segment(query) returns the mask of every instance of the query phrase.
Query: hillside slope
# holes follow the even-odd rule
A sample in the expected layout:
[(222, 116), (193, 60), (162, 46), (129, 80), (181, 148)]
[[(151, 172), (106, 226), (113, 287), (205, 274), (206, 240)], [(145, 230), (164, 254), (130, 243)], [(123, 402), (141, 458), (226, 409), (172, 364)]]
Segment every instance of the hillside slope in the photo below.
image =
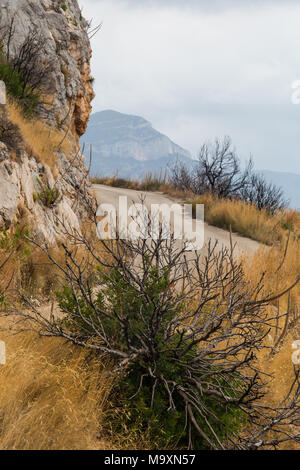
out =
[(112, 174), (117, 174), (121, 177), (141, 176), (150, 171), (157, 172), (162, 168), (166, 167), (168, 163), (173, 161), (177, 158), (185, 161), (189, 161), (191, 157), (190, 153), (169, 139), (168, 137), (154, 129), (148, 121), (141, 117), (124, 114), (110, 110), (106, 110), (92, 115), (86, 132), (81, 142), (86, 144), (86, 154), (88, 154), (90, 144), (93, 148), (92, 175), (98, 174), (102, 176), (109, 176)]

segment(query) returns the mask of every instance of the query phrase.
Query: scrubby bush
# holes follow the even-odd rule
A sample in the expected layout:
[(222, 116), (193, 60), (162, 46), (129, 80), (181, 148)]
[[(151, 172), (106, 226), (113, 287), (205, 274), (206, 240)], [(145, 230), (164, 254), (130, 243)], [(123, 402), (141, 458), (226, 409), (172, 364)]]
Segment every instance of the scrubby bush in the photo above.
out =
[[(108, 357), (113, 361), (113, 375), (118, 378), (117, 406), (127, 410), (126, 428), (130, 429), (138, 425), (140, 432), (151, 436), (153, 447), (184, 447), (200, 449), (251, 449), (275, 447), (283, 440), (286, 427), (300, 411), (298, 374), (283, 402), (277, 407), (264, 406), (261, 400), (268, 388), (255, 353), (264, 348), (264, 339), (269, 329), (269, 317), (265, 308), (270, 298), (262, 295), (263, 290), (262, 279), (252, 285), (245, 276), (242, 265), (233, 259), (232, 252), (209, 245), (207, 256), (186, 256), (185, 248), (179, 249), (174, 240), (163, 240), (161, 233), (158, 240), (146, 242), (142, 240), (105, 242), (97, 244), (77, 232), (70, 234), (70, 244), (64, 245), (65, 263), (53, 259), (47, 248), (42, 248), (63, 275), (65, 288), (57, 294), (62, 316), (50, 319), (35, 308), (22, 316), (37, 326), (40, 333), (49, 336), (60, 336), (73, 343)], [(80, 244), (88, 251), (91, 260), (86, 256), (78, 258), (78, 248)], [(290, 432), (288, 438), (292, 440), (300, 439), (299, 435)], [(30, 300), (23, 295), (23, 300), (31, 307)]]
[(41, 191), (34, 195), (35, 202), (36, 201), (40, 201), (45, 207), (52, 208), (57, 202), (60, 196), (60, 193), (57, 188), (53, 187), (52, 189), (48, 184), (43, 183), (38, 177), (37, 179), (37, 183), (39, 184)]
[(249, 176), (249, 180), (245, 186), (241, 188), (239, 196), (243, 200), (250, 203), (255, 205), (260, 211), (265, 210), (271, 214), (275, 214), (277, 210), (282, 210), (286, 208), (288, 204), (284, 197), (283, 190), (275, 185), (266, 181), (263, 175), (255, 173)]
[[(186, 316), (186, 306), (181, 294), (170, 291), (170, 270), (166, 267), (161, 271), (146, 258), (142, 292), (137, 293), (136, 285), (129, 283), (126, 275), (119, 269), (113, 268), (108, 274), (100, 268), (98, 282), (103, 288), (96, 296), (93, 308), (80, 293), (75, 293), (70, 287), (66, 287), (57, 294), (60, 307), (67, 317), (61, 322), (60, 327), (66, 328), (83, 341), (94, 337), (96, 325), (100, 326), (96, 310), (108, 313), (101, 318), (101, 326), (107, 337), (108, 342), (112, 342), (119, 351), (126, 355), (129, 347), (132, 351), (141, 351), (128, 364), (120, 378), (118, 389), (118, 400), (123, 409), (128, 410), (127, 427), (139, 425), (140, 429), (146, 431), (154, 444), (159, 448), (180, 445), (187, 446), (190, 438), (195, 448), (209, 448), (216, 432), (220, 441), (226, 440), (227, 433), (239, 430), (247, 416), (233, 403), (228, 402), (226, 406), (219, 405), (214, 396), (204, 395), (201, 401), (201, 406), (205, 407), (208, 414), (217, 415), (218, 419), (213, 423), (214, 432), (204, 417), (196, 416), (197, 425), (201, 426), (204, 435), (198, 435), (196, 429), (185, 427), (187, 402), (184, 396), (190, 374), (189, 365), (194, 363), (199, 375), (206, 373), (199, 368), (199, 354), (196, 341), (179, 331), (173, 331), (169, 337), (167, 333), (172, 322), (177, 323), (179, 318)], [(233, 373), (222, 385), (223, 378), (218, 376), (218, 366), (211, 365), (211, 372), (215, 369), (216, 375), (209, 378), (210, 388), (219, 387), (230, 396), (234, 396), (233, 389), (241, 385), (238, 373)], [(199, 400), (197, 386), (192, 385), (188, 393), (194, 394), (194, 400)], [(182, 393), (175, 388), (182, 387)], [(199, 326), (203, 319), (199, 318)], [(164, 297), (165, 303), (161, 304)]]
[(30, 30), (17, 50), (12, 46), (15, 35), (15, 17), (13, 16), (11, 21), (5, 28), (0, 31), (0, 79), (5, 82), (7, 91), (11, 97), (17, 101), (27, 115), (32, 115), (41, 101), (42, 92), (46, 85), (53, 68), (53, 64), (42, 59), (42, 53), (45, 41), (40, 31), (36, 26)]
[(190, 191), (197, 195), (209, 194), (215, 198), (222, 199), (238, 199), (255, 205), (260, 210), (266, 210), (273, 214), (277, 211), (286, 207), (287, 203), (284, 198), (282, 190), (274, 185), (268, 183), (263, 176), (254, 172), (252, 160), (250, 159), (247, 164), (245, 169), (242, 169), (242, 165), (229, 137), (225, 137), (223, 141), (216, 139), (214, 143), (207, 143), (202, 146), (200, 150), (197, 162), (193, 165), (188, 166), (184, 163), (178, 162), (171, 168), (170, 177), (171, 184), (177, 189), (181, 191)]
[(0, 80), (5, 82), (7, 93), (13, 98), (21, 105), (26, 115), (32, 115), (37, 106), (40, 101), (40, 93), (32, 88), (30, 85), (26, 85), (21, 72), (16, 69), (13, 64), (7, 61), (3, 52), (4, 51), (0, 51)]

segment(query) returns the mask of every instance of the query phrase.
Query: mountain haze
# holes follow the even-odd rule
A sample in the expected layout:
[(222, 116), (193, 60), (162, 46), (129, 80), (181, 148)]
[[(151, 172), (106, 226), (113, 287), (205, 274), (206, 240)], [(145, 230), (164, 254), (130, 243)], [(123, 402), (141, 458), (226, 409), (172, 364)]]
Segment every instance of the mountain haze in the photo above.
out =
[[(93, 156), (90, 175), (102, 177), (116, 175), (123, 178), (138, 179), (149, 173), (158, 175), (177, 160), (184, 162), (190, 166), (194, 165), (190, 152), (176, 144), (165, 135), (153, 128), (150, 122), (139, 116), (125, 114), (111, 110), (105, 110), (91, 115), (87, 130), (80, 143), (85, 145), (85, 156), (89, 158), (89, 148), (92, 144)], [(283, 189), (285, 197), (289, 202), (290, 207), (300, 209), (300, 175), (289, 173), (261, 170), (260, 173), (270, 182)]]
[(289, 201), (289, 206), (295, 209), (300, 209), (300, 175), (291, 173), (283, 172), (276, 172), (268, 170), (263, 170), (259, 172), (265, 177), (267, 181), (271, 182), (283, 189), (285, 198)]
[(151, 124), (142, 117), (124, 114), (110, 110), (106, 110), (101, 112), (96, 113), (91, 116), (87, 131), (82, 140), (86, 145), (86, 155), (89, 151), (89, 146), (92, 145), (93, 149), (93, 158), (91, 171), (92, 175), (109, 176), (113, 174), (117, 174), (121, 177), (139, 177), (150, 171), (156, 173), (165, 168), (169, 163), (178, 159), (185, 161), (191, 160), (191, 154), (187, 151), (172, 141), (166, 136), (153, 128)]

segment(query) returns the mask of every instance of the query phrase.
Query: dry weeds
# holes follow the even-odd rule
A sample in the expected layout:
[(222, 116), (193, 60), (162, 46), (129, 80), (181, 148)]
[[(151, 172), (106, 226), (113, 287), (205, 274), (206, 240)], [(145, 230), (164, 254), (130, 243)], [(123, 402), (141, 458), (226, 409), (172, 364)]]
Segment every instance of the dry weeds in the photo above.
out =
[(72, 144), (69, 138), (65, 138), (65, 133), (60, 131), (56, 128), (49, 126), (39, 118), (25, 118), (20, 109), (16, 104), (11, 101), (7, 104), (11, 121), (18, 126), (26, 146), (28, 152), (37, 159), (40, 163), (48, 165), (51, 169), (55, 176), (57, 176), (57, 172), (56, 163), (57, 157), (56, 153), (60, 147), (66, 155), (72, 150)]

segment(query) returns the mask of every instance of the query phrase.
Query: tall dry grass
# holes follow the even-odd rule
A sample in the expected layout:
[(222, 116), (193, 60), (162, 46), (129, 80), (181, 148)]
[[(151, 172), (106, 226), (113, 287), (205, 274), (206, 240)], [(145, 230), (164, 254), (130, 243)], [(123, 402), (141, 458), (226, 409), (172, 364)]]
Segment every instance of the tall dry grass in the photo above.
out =
[(53, 127), (48, 126), (45, 122), (40, 119), (33, 117), (29, 118), (25, 117), (20, 108), (13, 101), (9, 101), (7, 105), (11, 121), (18, 126), (26, 146), (28, 152), (34, 156), (40, 163), (48, 165), (55, 174), (56, 170), (56, 162), (57, 158), (56, 153), (60, 148), (66, 155), (72, 150), (72, 144), (69, 138), (65, 138), (65, 133)]
[[(294, 378), (294, 365), (292, 361), (292, 345), (294, 341), (300, 339), (300, 282), (293, 289), (278, 300), (274, 300), (268, 308), (270, 317), (268, 334), (264, 340), (268, 349), (259, 352), (258, 357), (260, 367), (265, 373), (273, 376), (273, 380), (270, 380), (267, 394), (264, 398), (264, 403), (270, 406), (275, 406), (283, 400), (287, 394)], [(255, 283), (263, 276), (264, 290), (261, 295), (278, 294), (284, 291), (294, 284), (300, 274), (300, 242), (298, 234), (293, 233), (289, 235), (285, 232), (278, 244), (271, 247), (261, 246), (253, 256), (246, 257), (242, 260), (246, 277), (250, 282)], [(295, 449), (300, 450), (300, 444), (288, 442), (282, 444), (280, 448), (287, 450)], [(291, 221), (298, 224), (298, 215), (290, 211), (288, 215)], [(285, 330), (286, 312), (289, 312), (289, 327)], [(295, 225), (295, 230), (298, 231), (298, 225)]]
[[(134, 449), (151, 448), (151, 443), (142, 429), (127, 430), (124, 417), (125, 410), (119, 409), (112, 400), (113, 384), (101, 360), (90, 356), (83, 350), (66, 343), (59, 339), (37, 337), (32, 333), (23, 333), (17, 336), (6, 336), (0, 329), (0, 340), (5, 340), (7, 345), (7, 365), (0, 367), (0, 449)], [(278, 235), (276, 245), (272, 247), (262, 247), (251, 257), (243, 259), (244, 270), (249, 282), (257, 282), (264, 272), (265, 293), (282, 291), (292, 284), (300, 273), (299, 226), (299, 214), (293, 211), (289, 211), (271, 218), (261, 215), (260, 225), (269, 224)], [(270, 349), (259, 354), (260, 367), (266, 372), (275, 376), (264, 402), (273, 406), (283, 399), (292, 381), (293, 375), (292, 352), (291, 345), (293, 341), (300, 338), (299, 321), (294, 323), (278, 346), (276, 355), (270, 355)], [(32, 251), (29, 257), (24, 257), (21, 250), (21, 254), (10, 259), (1, 274), (2, 280), (9, 280), (12, 272), (17, 270), (36, 286), (49, 286), (49, 292), (53, 291), (57, 282), (57, 274), (47, 258), (38, 251)], [(231, 201), (221, 201), (218, 210), (226, 205), (227, 222), (236, 230), (232, 220), (244, 214), (244, 223), (247, 228), (247, 220), (257, 216), (252, 207), (241, 207)], [(296, 314), (300, 312), (300, 286), (296, 286), (291, 293), (291, 304)], [(107, 416), (120, 421), (120, 435), (113, 437), (105, 419)], [(270, 333), (266, 338), (266, 344), (270, 347), (274, 346), (276, 326), (282, 329), (284, 321), (282, 318), (278, 323), (274, 322)], [(287, 295), (280, 300), (279, 311), (284, 314), (289, 299)], [(208, 199), (208, 212), (214, 214), (215, 201)], [(269, 309), (272, 317), (277, 308), (277, 302)], [(284, 448), (299, 448), (289, 442)], [(288, 229), (292, 230), (287, 245)], [(61, 253), (57, 250), (56, 255), (61, 259)], [(236, 212), (230, 213), (234, 205)]]
[(23, 333), (17, 336), (5, 337), (1, 332), (1, 339), (6, 341), (7, 353), (7, 364), (0, 367), (0, 449), (42, 449), (46, 450), (63, 449), (100, 449), (114, 447), (113, 442), (106, 442), (101, 425), (103, 421), (109, 395), (113, 384), (104, 366), (101, 361), (88, 356), (87, 352), (65, 343), (61, 339), (40, 338), (32, 333)]
[[(264, 294), (284, 292), (289, 286), (293, 285), (300, 275), (300, 241), (297, 236), (285, 234), (280, 243), (276, 246), (268, 247), (262, 246), (256, 251), (252, 257), (245, 257), (244, 261), (244, 266), (246, 277), (253, 282), (257, 282), (263, 274)], [(300, 283), (291, 290), (291, 302), (292, 306), (299, 306), (299, 314), (300, 312)], [(285, 295), (280, 301), (286, 309), (288, 295)]]
[(191, 203), (194, 207), (198, 204), (204, 204), (205, 210), (205, 218), (206, 222), (229, 231), (231, 226), (232, 231), (267, 245), (280, 244), (290, 229), (296, 236), (300, 236), (300, 213), (294, 210), (288, 210), (280, 211), (274, 215), (269, 214), (266, 210), (259, 211), (256, 206), (240, 200), (219, 199), (215, 198), (211, 195), (204, 195), (192, 199), (187, 203)]
[[(15, 290), (21, 290), (26, 296), (35, 298), (43, 303), (55, 300), (56, 296), (55, 292), (64, 285), (64, 277), (62, 272), (55, 263), (50, 260), (50, 257), (63, 268), (66, 268), (65, 259), (65, 252), (61, 242), (57, 241), (57, 244), (48, 248), (48, 254), (25, 238), (31, 236), (24, 219), (21, 224), (11, 226), (9, 230), (5, 231), (0, 229), (0, 302), (2, 292), (8, 295), (10, 302)], [(81, 245), (74, 245), (70, 244), (74, 258), (80, 263), (84, 262), (85, 271), (90, 274), (90, 281), (94, 272), (97, 272), (97, 262), (85, 246)], [(97, 236), (95, 228), (87, 222), (81, 226), (82, 232), (97, 251), (103, 258), (108, 256), (103, 247), (101, 241)], [(6, 292), (8, 288), (14, 292)]]

